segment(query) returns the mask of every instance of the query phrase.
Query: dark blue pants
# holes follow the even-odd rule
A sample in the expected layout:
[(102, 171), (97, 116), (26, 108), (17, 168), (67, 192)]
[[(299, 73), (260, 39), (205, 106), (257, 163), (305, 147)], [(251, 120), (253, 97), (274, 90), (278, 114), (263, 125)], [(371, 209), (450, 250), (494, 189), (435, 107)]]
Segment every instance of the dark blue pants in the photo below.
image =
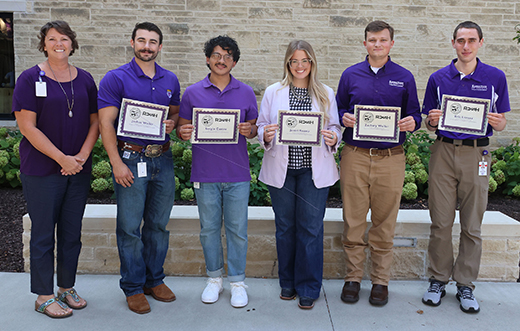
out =
[(312, 177), (312, 172), (310, 168), (296, 170), (288, 170), (284, 186), (280, 189), (268, 186), (275, 215), (276, 231), (276, 242), (279, 268), (278, 269), (280, 284), (281, 288), (294, 288), (300, 297), (308, 297), (315, 299), (319, 298), (323, 274), (323, 221), (329, 188), (316, 189)]
[(40, 295), (52, 295), (54, 291), (53, 279), (54, 271), (54, 250), (56, 233), (57, 263), (57, 286), (65, 288), (74, 287), (78, 261), (81, 248), (81, 232), (82, 220), (90, 185), (90, 174), (79, 174), (71, 176), (54, 175), (46, 176), (29, 176), (21, 174), (21, 178), (29, 215), (31, 220), (30, 258), (31, 280), (31, 292)]

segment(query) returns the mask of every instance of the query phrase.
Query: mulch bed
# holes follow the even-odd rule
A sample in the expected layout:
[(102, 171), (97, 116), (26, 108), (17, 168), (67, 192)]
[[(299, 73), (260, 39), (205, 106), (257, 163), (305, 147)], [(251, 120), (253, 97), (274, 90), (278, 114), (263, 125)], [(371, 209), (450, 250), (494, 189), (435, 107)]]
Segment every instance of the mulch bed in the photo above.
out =
[[(23, 230), (22, 219), (23, 215), (27, 213), (25, 200), (21, 189), (0, 188), (0, 272), (24, 272), (24, 264), (22, 252), (23, 248), (22, 239)], [(519, 199), (513, 198), (496, 193), (490, 195), (487, 210), (494, 211), (499, 211), (515, 219), (520, 221), (520, 203)], [(115, 204), (115, 200), (112, 197), (112, 193), (105, 193), (95, 194), (91, 193), (87, 203), (92, 204)], [(403, 209), (428, 209), (428, 204), (427, 199), (418, 198), (417, 200), (402, 202), (400, 208)], [(327, 207), (338, 208), (342, 206), (341, 199), (337, 198), (328, 198)], [(176, 205), (194, 205), (197, 201), (176, 201)]]

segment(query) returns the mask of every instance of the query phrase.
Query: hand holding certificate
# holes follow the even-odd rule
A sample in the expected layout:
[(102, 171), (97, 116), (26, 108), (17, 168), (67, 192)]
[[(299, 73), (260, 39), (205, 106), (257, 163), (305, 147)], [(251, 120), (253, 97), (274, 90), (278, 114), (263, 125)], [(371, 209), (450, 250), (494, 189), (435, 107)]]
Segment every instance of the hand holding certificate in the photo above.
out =
[(401, 107), (368, 106), (360, 105), (355, 105), (354, 111), (355, 121), (353, 132), (353, 140), (376, 141), (398, 143), (399, 141), (399, 131), (398, 122), (400, 119), (400, 115)]
[(194, 129), (191, 142), (194, 144), (203, 143), (234, 144), (238, 143), (239, 134), (238, 129), (240, 118), (240, 109), (216, 109), (194, 108), (192, 118)]
[(279, 129), (277, 137), (277, 144), (290, 145), (313, 146), (320, 147), (322, 143), (321, 134), (321, 130), (323, 127), (323, 118), (324, 114), (321, 112), (294, 111), (278, 110), (278, 123)]
[(167, 119), (169, 107), (150, 103), (123, 98), (121, 105), (117, 131), (117, 135), (121, 136), (139, 138), (150, 140), (165, 140), (165, 124), (162, 122)]
[(478, 135), (486, 135), (488, 120), (487, 115), (489, 111), (490, 104), (490, 100), (486, 99), (482, 99), (447, 95), (443, 95), (441, 106), (442, 114), (440, 119), (438, 128), (441, 130)]

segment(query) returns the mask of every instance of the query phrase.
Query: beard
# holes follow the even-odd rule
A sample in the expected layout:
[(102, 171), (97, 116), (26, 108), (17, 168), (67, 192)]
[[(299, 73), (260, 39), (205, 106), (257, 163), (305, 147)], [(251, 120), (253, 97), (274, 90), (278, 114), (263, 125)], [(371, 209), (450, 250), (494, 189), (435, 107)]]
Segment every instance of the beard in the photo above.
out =
[[(134, 48), (134, 53), (135, 57), (139, 59), (144, 62), (149, 62), (155, 60), (158, 54), (158, 52), (152, 52), (151, 50), (147, 49), (135, 50)], [(144, 53), (144, 51), (148, 51), (150, 53)]]

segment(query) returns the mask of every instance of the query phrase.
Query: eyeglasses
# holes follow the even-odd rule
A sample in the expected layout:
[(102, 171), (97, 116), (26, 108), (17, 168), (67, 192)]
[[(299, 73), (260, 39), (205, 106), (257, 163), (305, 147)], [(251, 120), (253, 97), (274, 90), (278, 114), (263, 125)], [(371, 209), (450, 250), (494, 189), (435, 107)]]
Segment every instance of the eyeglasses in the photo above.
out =
[(291, 68), (295, 68), (299, 65), (301, 65), (303, 67), (307, 67), (312, 61), (312, 60), (308, 58), (305, 58), (301, 60), (291, 60), (290, 59), (289, 64)]
[(211, 55), (211, 59), (216, 60), (221, 60), (223, 57), (225, 62), (229, 62), (229, 61), (233, 60), (233, 55), (231, 54), (227, 54), (223, 55), (219, 53), (214, 53), (212, 54)]

